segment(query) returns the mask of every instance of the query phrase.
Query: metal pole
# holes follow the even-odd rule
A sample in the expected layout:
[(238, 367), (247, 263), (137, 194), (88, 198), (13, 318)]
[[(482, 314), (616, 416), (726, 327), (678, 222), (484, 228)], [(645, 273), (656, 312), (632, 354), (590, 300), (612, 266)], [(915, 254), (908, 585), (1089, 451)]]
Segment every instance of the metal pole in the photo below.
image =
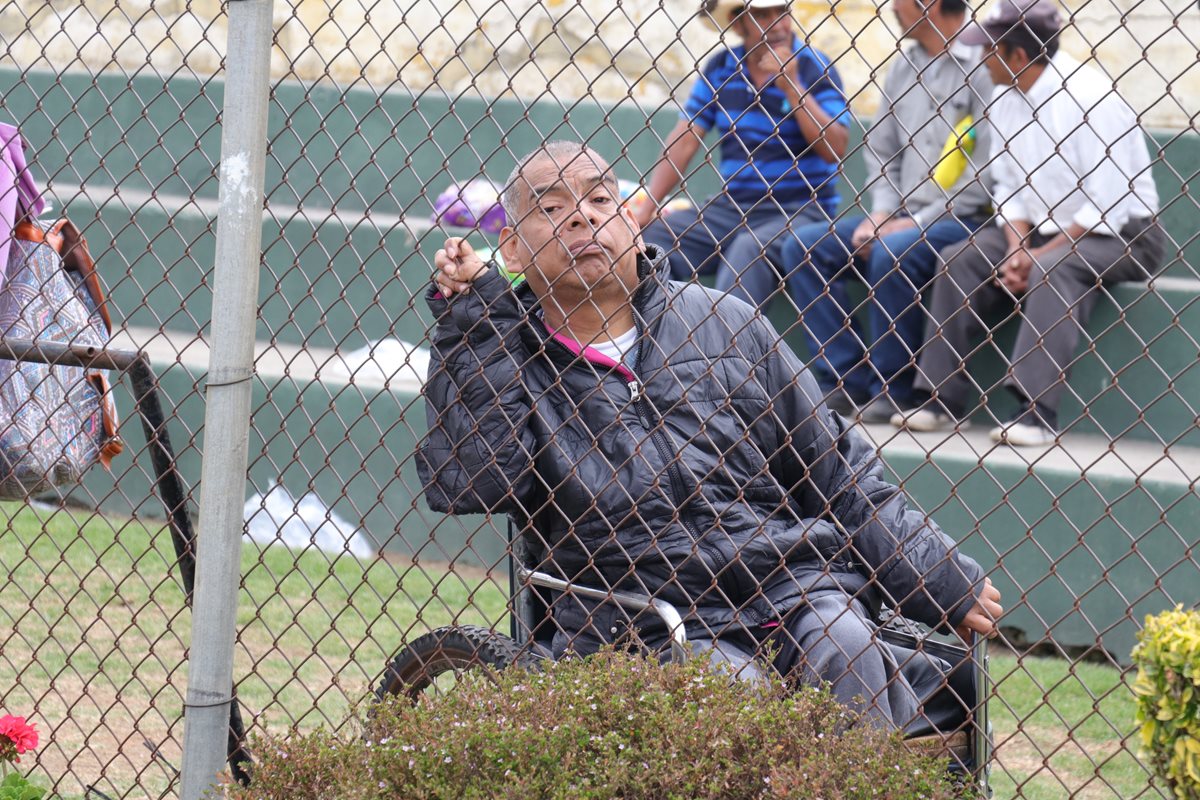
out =
[(184, 800), (198, 800), (213, 787), (226, 759), (232, 691), (236, 612), (239, 588), (242, 516), (245, 488), (261, 240), (272, 25), (272, 0), (233, 0), (228, 3), (228, 33), (210, 355), (206, 392), (206, 407), (195, 593), (193, 606), (180, 797)]

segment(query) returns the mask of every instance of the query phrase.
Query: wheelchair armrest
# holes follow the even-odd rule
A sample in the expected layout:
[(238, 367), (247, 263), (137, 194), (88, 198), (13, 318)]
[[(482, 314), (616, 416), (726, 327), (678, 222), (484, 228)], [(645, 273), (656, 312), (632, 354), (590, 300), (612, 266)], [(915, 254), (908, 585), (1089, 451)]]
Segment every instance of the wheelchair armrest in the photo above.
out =
[(970, 752), (974, 762), (975, 777), (983, 797), (991, 797), (990, 780), (991, 762), (994, 746), (991, 725), (988, 714), (988, 700), (991, 690), (988, 650), (989, 638), (973, 633), (970, 646), (931, 639), (909, 621), (898, 617), (892, 617), (879, 629), (883, 641), (913, 650), (922, 649), (953, 664), (957, 664), (970, 657), (975, 696), (971, 708)]
[(686, 661), (688, 657), (688, 643), (681, 615), (675, 607), (661, 600), (642, 595), (636, 595), (623, 592), (611, 592), (574, 584), (541, 572), (531, 571), (518, 564), (515, 569), (519, 582), (598, 600), (615, 602), (623, 608), (635, 610), (652, 610), (663, 620), (671, 634), (670, 652), (672, 660), (678, 663)]

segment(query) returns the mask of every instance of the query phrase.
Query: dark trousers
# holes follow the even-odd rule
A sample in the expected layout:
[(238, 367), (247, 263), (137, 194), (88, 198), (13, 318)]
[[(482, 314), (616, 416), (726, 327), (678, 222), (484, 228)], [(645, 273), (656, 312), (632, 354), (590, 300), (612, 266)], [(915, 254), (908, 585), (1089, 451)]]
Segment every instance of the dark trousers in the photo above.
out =
[(761, 265), (776, 276), (781, 264), (781, 249), (790, 227), (825, 218), (825, 213), (817, 202), (781, 203), (771, 196), (752, 202), (738, 202), (723, 193), (711, 198), (698, 208), (675, 211), (654, 222), (642, 233), (645, 243), (659, 246), (668, 253), (672, 279), (688, 281), (694, 274), (705, 275), (724, 268), (738, 275)]
[[(861, 215), (841, 217), (834, 225), (819, 223), (797, 229), (783, 248), (787, 286), (800, 313), (818, 377), (827, 392), (840, 380), (849, 396), (862, 403), (885, 391), (901, 408), (910, 403), (917, 351), (923, 342), (926, 319), (921, 297), (938, 269), (937, 251), (964, 239), (981, 224), (980, 220), (961, 221), (950, 216), (923, 229), (916, 227), (886, 235), (873, 242), (866, 255), (852, 251), (851, 237), (863, 219)], [(864, 284), (868, 291), (864, 315), (851, 303), (847, 289), (854, 283)]]
[[(997, 271), (1008, 251), (1004, 234), (1000, 226), (987, 226), (969, 240), (941, 252), (944, 267), (935, 279), (929, 310), (931, 319), (926, 343), (918, 362), (917, 389), (938, 393), (939, 399), (953, 414), (963, 414), (972, 384), (964, 363), (986, 328), (984, 318), (997, 310), (1021, 308), (1019, 329), (1005, 384), (1026, 400), (1055, 414), (1085, 326), (1104, 286), (1118, 282), (1149, 280), (1163, 265), (1167, 236), (1154, 220), (1138, 219), (1125, 224), (1118, 236), (1088, 235), (1074, 244), (1045, 253), (1032, 267), (1027, 291), (1018, 299), (996, 282)], [(1049, 237), (1035, 236), (1033, 246), (1044, 244)]]

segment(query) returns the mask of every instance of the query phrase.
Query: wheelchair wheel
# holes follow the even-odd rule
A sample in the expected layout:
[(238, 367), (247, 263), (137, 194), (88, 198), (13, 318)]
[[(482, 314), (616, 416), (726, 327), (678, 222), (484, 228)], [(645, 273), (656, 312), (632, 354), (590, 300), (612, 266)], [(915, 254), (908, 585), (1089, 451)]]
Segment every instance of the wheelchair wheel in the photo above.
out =
[(387, 696), (407, 695), (415, 704), (424, 695), (445, 692), (452, 688), (465, 672), (473, 670), (498, 671), (513, 665), (530, 666), (538, 661), (509, 637), (479, 626), (446, 626), (421, 636), (406, 647), (392, 660), (375, 692), (375, 697), (380, 700)]

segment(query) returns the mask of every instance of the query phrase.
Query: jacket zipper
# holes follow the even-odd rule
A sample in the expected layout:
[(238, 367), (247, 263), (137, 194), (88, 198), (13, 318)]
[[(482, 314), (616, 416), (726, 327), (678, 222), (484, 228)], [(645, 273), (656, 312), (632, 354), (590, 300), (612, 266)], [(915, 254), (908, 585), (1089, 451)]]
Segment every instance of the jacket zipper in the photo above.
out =
[[(679, 511), (680, 521), (697, 546), (709, 553), (716, 563), (717, 567), (714, 573), (721, 573), (729, 562), (717, 548), (704, 541), (695, 523), (693, 515), (681, 501), (685, 494), (686, 483), (680, 470), (677, 459), (672, 455), (672, 448), (652, 416), (653, 410), (645, 396), (641, 382), (633, 371), (629, 370), (632, 379), (628, 384), (633, 402), (643, 425), (647, 430), (667, 468), (676, 506)], [(644, 363), (645, 340), (641, 326), (635, 317), (639, 335), (637, 364)]]
[[(686, 484), (677, 462), (673, 456), (670, 443), (659, 427), (654, 424), (653, 411), (645, 395), (643, 385), (634, 371), (624, 364), (618, 364), (616, 370), (626, 382), (630, 397), (640, 421), (649, 434), (659, 455), (667, 469), (673, 501), (678, 509), (681, 523), (696, 545), (711, 555), (717, 566), (716, 573), (722, 572), (729, 562), (719, 550), (710, 544), (704, 542), (692, 515), (681, 501), (685, 494)], [(644, 363), (645, 338), (643, 328), (635, 317), (639, 340), (637, 358), (638, 363)], [(575, 351), (551, 334), (550, 341), (576, 355), (588, 359), (585, 353)]]

